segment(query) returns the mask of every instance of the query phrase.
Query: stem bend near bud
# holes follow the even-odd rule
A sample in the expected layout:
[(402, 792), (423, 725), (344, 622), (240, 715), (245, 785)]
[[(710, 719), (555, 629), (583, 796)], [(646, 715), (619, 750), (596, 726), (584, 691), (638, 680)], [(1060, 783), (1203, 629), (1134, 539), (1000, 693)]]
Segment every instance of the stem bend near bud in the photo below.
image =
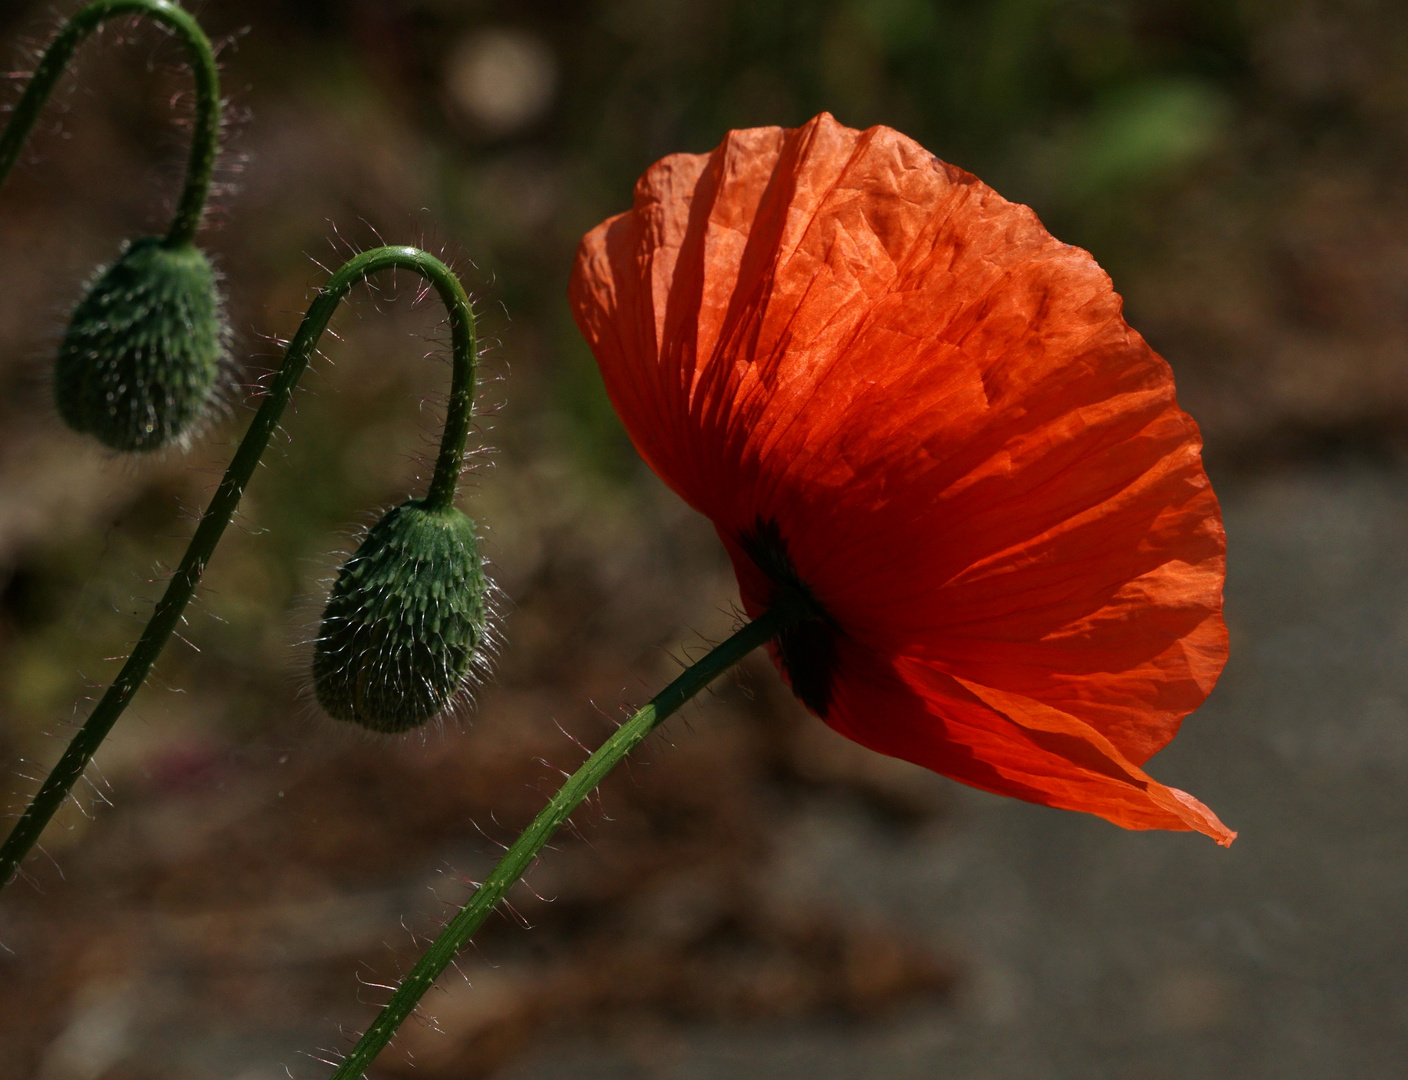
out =
[(195, 121), (184, 186), (165, 241), (173, 248), (192, 242), (203, 216), (217, 155), (222, 113), (218, 69), (211, 43), (195, 18), (172, 0), (92, 0), (66, 23), (44, 53), (0, 137), (0, 187), (6, 181), (38, 117), (78, 46), (111, 18), (129, 15), (149, 18), (173, 32), (183, 43), (195, 80)]

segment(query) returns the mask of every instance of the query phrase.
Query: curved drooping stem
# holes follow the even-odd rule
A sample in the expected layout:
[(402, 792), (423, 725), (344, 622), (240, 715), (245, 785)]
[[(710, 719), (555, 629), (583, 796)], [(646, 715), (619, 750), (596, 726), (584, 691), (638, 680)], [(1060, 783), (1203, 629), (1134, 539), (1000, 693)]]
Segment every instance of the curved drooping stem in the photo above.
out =
[(475, 324), (467, 295), (459, 279), (443, 262), (416, 247), (383, 247), (362, 253), (344, 264), (322, 289), (305, 316), (262, 403), (199, 524), (187, 550), (128, 660), (64, 753), (0, 849), (0, 888), (7, 884), (142, 683), (182, 617), (262, 455), (334, 311), (356, 283), (379, 271), (396, 268), (410, 270), (427, 280), (438, 293), (448, 312), (453, 363), (452, 382), (445, 428), (427, 498), (430, 507), (447, 508), (453, 503), (472, 415), (477, 359)]
[(217, 154), (221, 113), (218, 71), (211, 44), (195, 18), (171, 0), (93, 0), (67, 22), (45, 52), (0, 137), (0, 186), (4, 183), (41, 111), (79, 44), (107, 20), (124, 15), (146, 16), (175, 32), (185, 46), (195, 79), (196, 99), (194, 128), (184, 187), (166, 239), (168, 247), (191, 243), (201, 222)]
[(785, 593), (764, 615), (747, 624), (682, 673), (645, 706), (637, 711), (575, 772), (509, 848), (499, 863), (424, 953), (330, 1080), (359, 1080), (434, 983), (559, 828), (622, 759), (666, 719), (713, 680), (759, 646), (771, 641), (791, 626), (812, 616), (811, 610), (802, 599)]

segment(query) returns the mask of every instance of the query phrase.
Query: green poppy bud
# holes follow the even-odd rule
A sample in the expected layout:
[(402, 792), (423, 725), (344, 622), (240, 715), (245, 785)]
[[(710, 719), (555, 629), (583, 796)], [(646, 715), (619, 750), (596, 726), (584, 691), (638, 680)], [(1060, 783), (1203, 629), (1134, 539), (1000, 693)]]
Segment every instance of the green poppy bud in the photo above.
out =
[(150, 451), (179, 440), (205, 412), (216, 383), (228, 336), (214, 273), (206, 257), (191, 244), (168, 247), (161, 238), (149, 237), (132, 242), (112, 265), (101, 272), (74, 311), (59, 352), (53, 389), (60, 417), (74, 430), (93, 435), (110, 448), (123, 451)]
[(447, 711), (468, 687), (485, 660), (488, 641), (489, 601), (473, 522), (453, 507), (431, 508), (425, 500), (410, 500), (385, 514), (340, 571), (328, 601), (312, 661), (316, 698), (329, 715), (381, 732), (396, 733), (417, 727)]

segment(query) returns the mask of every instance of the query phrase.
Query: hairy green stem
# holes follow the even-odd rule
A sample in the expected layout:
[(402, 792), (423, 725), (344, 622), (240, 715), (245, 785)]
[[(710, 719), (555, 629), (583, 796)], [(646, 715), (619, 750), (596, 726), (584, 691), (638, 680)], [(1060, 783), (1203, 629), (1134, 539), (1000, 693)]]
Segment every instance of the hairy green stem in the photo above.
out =
[(450, 406), (429, 495), (435, 506), (448, 507), (453, 500), (472, 414), (477, 358), (476, 328), (468, 299), (460, 280), (442, 261), (412, 247), (382, 247), (360, 254), (343, 265), (322, 289), (305, 316), (264, 399), (197, 528), (191, 542), (155, 611), (123, 668), (74, 738), (0, 849), (0, 888), (7, 884), (140, 686), (178, 624), (230, 519), (331, 316), (353, 286), (374, 273), (393, 268), (408, 269), (430, 282), (448, 310), (453, 364)]
[(43, 56), (0, 138), (0, 186), (4, 183), (41, 111), (79, 44), (107, 20), (124, 15), (147, 16), (178, 34), (185, 46), (195, 79), (196, 95), (195, 120), (185, 184), (165, 242), (173, 247), (191, 243), (201, 222), (217, 154), (221, 114), (218, 71), (211, 44), (195, 18), (171, 0), (93, 0), (67, 22)]
[(500, 862), (428, 948), (330, 1080), (359, 1080), (437, 979), (564, 822), (624, 757), (661, 723), (717, 677), (757, 647), (773, 639), (789, 627), (812, 615), (805, 601), (785, 594), (769, 611), (743, 627), (686, 670), (614, 732), (567, 781), (507, 851)]

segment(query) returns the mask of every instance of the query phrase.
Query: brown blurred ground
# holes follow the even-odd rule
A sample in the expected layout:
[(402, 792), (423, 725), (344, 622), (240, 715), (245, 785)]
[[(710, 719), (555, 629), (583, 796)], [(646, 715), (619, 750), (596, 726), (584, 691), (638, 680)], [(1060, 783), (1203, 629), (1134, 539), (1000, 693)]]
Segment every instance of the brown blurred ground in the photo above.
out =
[[(492, 924), (428, 1008), (440, 1027), (412, 1026), (374, 1075), (438, 1077), (1347, 1077), (1393, 1075), (1408, 1045), (1408, 798), (1408, 479), (1401, 452), (1408, 415), (1408, 11), (1395, 4), (855, 0), (847, 3), (239, 3), (199, 9), (223, 50), (233, 118), (207, 243), (227, 276), (239, 383), (270, 367), (329, 264), (380, 237), (439, 250), (466, 274), (490, 341), (481, 459), (461, 504), (483, 524), (506, 610), (500, 673), (462, 729), (382, 744), (315, 718), (302, 700), (302, 653), (326, 578), (356, 525), (417, 487), (448, 372), (435, 345), (438, 317), (401, 280), (350, 305), (217, 558), (190, 626), (99, 758), (101, 777), (0, 904), (0, 1075), (67, 1080), (325, 1076), (311, 1054), (337, 1051), (494, 853), (618, 716), (731, 626), (736, 595), (713, 533), (641, 470), (610, 412), (562, 297), (581, 231), (627, 204), (633, 177), (664, 152), (708, 149), (729, 126), (799, 122), (824, 107), (849, 124), (891, 123), (1037, 209), (1060, 237), (1090, 247), (1115, 277), (1133, 321), (1172, 362), (1228, 510), (1234, 661), (1215, 697), (1153, 769), (1210, 802), (1243, 836), (1228, 854), (1190, 837), (1125, 835), (1098, 822), (981, 796), (852, 746), (805, 717), (757, 659), (655, 739), (513, 895), (517, 915)], [(189, 455), (122, 463), (62, 431), (47, 404), (44, 364), (82, 280), (127, 237), (162, 228), (183, 160), (181, 55), (159, 33), (125, 28), (88, 47), (0, 204), (0, 755), (21, 794), (135, 635), (249, 415), (240, 399)], [(0, 6), (0, 38), (16, 71), (57, 22), (32, 4)]]

